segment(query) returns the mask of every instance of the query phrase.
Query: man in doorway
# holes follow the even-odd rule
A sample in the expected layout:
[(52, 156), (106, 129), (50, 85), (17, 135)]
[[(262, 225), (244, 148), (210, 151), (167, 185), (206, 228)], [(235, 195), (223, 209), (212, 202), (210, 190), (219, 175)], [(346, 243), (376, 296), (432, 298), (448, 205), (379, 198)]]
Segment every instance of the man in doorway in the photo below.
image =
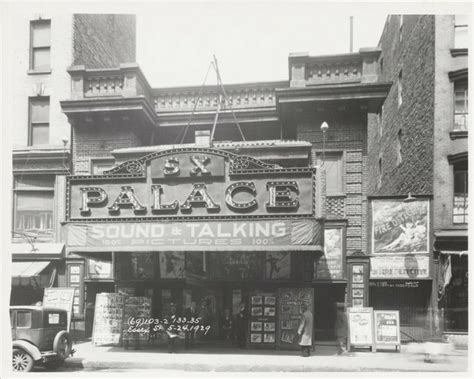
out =
[[(186, 319), (186, 324), (190, 327), (195, 326), (194, 322), (198, 316), (198, 313), (196, 307), (196, 302), (192, 301), (189, 308), (187, 308), (184, 314), (184, 316)], [(195, 335), (196, 333), (194, 329), (190, 330), (186, 330), (185, 335), (185, 349), (188, 349), (195, 346)]]
[(336, 302), (336, 311), (335, 332), (338, 344), (338, 356), (347, 352), (346, 346), (347, 334), (347, 320), (344, 308), (345, 303), (340, 302)]
[(246, 342), (247, 333), (248, 313), (246, 308), (246, 304), (242, 302), (240, 305), (239, 313), (235, 317), (235, 331), (237, 342), (239, 348), (245, 348)]
[(301, 315), (300, 322), (298, 330), (298, 335), (300, 336), (300, 340), (299, 344), (302, 350), (302, 357), (310, 357), (310, 350), (312, 345), (313, 327), (313, 316), (306, 303), (301, 304)]

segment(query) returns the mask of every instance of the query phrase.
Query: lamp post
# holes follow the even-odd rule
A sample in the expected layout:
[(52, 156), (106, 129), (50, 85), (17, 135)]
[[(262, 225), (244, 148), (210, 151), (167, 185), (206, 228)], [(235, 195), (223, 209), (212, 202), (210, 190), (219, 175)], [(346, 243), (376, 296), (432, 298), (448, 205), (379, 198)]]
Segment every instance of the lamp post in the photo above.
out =
[(326, 133), (329, 127), (328, 123), (325, 121), (321, 124), (320, 129), (321, 130), (323, 135), (322, 136), (323, 143), (322, 154), (322, 165), (320, 166), (323, 166), (325, 162), (325, 149), (326, 137)]

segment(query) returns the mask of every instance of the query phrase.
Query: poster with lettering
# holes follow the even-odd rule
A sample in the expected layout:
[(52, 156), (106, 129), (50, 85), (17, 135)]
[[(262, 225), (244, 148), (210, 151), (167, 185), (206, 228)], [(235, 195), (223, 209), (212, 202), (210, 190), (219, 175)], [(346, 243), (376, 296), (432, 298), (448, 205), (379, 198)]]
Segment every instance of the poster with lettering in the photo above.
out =
[(283, 288), (278, 290), (278, 316), (277, 331), (278, 347), (285, 349), (300, 349), (298, 344), (300, 339), (297, 333), (301, 317), (301, 305), (303, 304), (307, 305), (309, 310), (314, 314), (314, 290), (311, 288)]
[(54, 287), (52, 288), (45, 288), (43, 299), (43, 306), (62, 309), (68, 311), (68, 324), (67, 329), (69, 332), (71, 321), (75, 290), (75, 288), (69, 287)]
[(96, 297), (92, 338), (92, 344), (96, 346), (99, 345), (118, 345), (121, 339), (124, 304), (126, 296), (121, 294), (113, 293), (98, 293)]
[(399, 315), (399, 311), (390, 311), (384, 310), (382, 311), (374, 311), (375, 329), (375, 341), (376, 345), (387, 345), (400, 346), (400, 332)]
[(372, 200), (372, 254), (397, 254), (420, 253), (429, 253), (429, 248), (428, 244), (429, 238), (429, 200), (417, 200), (409, 202), (405, 202), (401, 199), (392, 199), (388, 200)]
[(129, 319), (133, 317), (135, 319), (139, 318), (148, 319), (151, 317), (151, 298), (147, 297), (126, 297), (124, 300), (123, 323), (122, 342), (125, 348), (128, 348), (129, 346), (138, 347), (147, 343), (149, 338), (150, 331), (148, 324), (144, 327), (136, 328), (132, 325), (129, 324)]
[(372, 347), (374, 343), (373, 332), (373, 309), (370, 307), (357, 307), (353, 308), (348, 308), (347, 311), (348, 322), (349, 332), (349, 345), (355, 346)]
[(344, 279), (343, 248), (343, 228), (328, 228), (324, 230), (324, 254), (319, 257), (315, 262), (315, 279)]

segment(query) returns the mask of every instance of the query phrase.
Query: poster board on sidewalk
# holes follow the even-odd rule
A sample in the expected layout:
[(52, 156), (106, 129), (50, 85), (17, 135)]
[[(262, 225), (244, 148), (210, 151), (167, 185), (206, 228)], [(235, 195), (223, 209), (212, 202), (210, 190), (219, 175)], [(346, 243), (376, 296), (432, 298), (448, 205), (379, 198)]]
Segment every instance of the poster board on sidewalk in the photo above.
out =
[(71, 323), (73, 306), (74, 298), (75, 288), (71, 287), (53, 287), (51, 288), (45, 288), (43, 299), (43, 307), (49, 307), (56, 308), (66, 310), (68, 317), (67, 330), (69, 333)]
[(377, 350), (374, 342), (374, 325), (373, 308), (369, 307), (356, 307), (347, 309), (348, 327), (348, 335), (349, 339), (348, 344), (348, 349), (350, 352), (351, 347), (362, 348), (369, 348), (374, 352)]
[(393, 347), (400, 352), (400, 334), (399, 311), (395, 311), (381, 310), (379, 311), (375, 310), (374, 313), (375, 335), (375, 343), (376, 347)]
[(132, 317), (136, 319), (140, 318), (145, 319), (149, 319), (151, 316), (151, 307), (152, 301), (150, 297), (126, 297), (124, 301), (123, 323), (122, 342), (126, 350), (130, 345), (136, 348), (148, 343), (150, 333), (149, 329), (145, 332), (132, 331), (129, 328), (134, 326), (129, 324), (129, 319)]
[(300, 336), (297, 333), (301, 317), (300, 307), (303, 303), (307, 305), (309, 310), (314, 314), (314, 290), (311, 288), (282, 288), (278, 290), (278, 314), (277, 319), (278, 325), (277, 329), (278, 347), (282, 349), (299, 349)]
[(92, 338), (92, 344), (96, 346), (99, 345), (118, 345), (120, 342), (122, 331), (122, 325), (125, 295), (114, 293), (100, 293), (96, 295), (96, 300)]

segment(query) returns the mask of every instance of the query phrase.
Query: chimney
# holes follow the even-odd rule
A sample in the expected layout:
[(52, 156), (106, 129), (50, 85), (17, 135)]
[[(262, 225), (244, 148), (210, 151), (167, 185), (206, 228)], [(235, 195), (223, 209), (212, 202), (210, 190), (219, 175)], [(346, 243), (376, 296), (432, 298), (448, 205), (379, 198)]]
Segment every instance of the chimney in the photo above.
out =
[(198, 130), (196, 131), (195, 132), (195, 144), (196, 146), (205, 147), (210, 147), (210, 130)]

